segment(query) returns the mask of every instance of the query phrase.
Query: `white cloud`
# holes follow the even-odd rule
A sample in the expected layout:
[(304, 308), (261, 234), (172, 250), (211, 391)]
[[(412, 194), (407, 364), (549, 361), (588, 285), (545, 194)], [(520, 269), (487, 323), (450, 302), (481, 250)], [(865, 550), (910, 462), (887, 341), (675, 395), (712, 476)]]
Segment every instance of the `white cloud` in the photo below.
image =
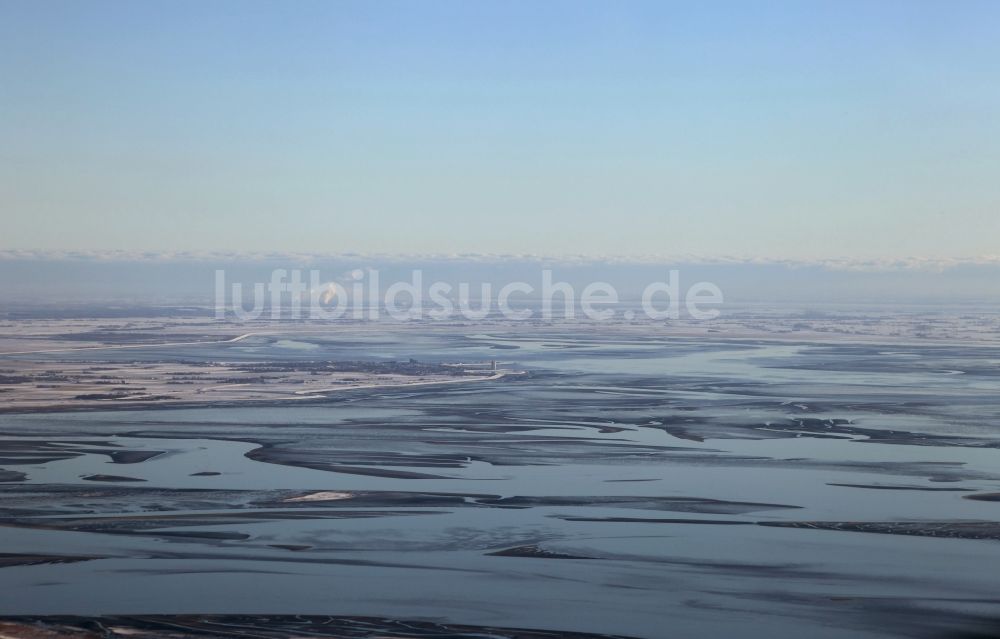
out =
[(134, 262), (157, 263), (277, 263), (293, 266), (335, 262), (362, 264), (409, 265), (417, 266), (430, 263), (473, 264), (539, 264), (557, 266), (628, 265), (783, 266), (789, 269), (818, 268), (834, 271), (881, 272), (900, 271), (926, 271), (937, 272), (963, 266), (987, 266), (1000, 265), (1000, 255), (959, 258), (930, 258), (914, 257), (865, 259), (851, 258), (808, 260), (796, 260), (762, 257), (730, 256), (674, 255), (605, 256), (576, 254), (560, 255), (468, 253), (415, 254), (360, 253), (252, 252), (226, 251), (189, 251), (67, 250), (63, 251), (8, 249), (0, 251), (0, 262), (23, 261), (70, 261), (127, 263)]

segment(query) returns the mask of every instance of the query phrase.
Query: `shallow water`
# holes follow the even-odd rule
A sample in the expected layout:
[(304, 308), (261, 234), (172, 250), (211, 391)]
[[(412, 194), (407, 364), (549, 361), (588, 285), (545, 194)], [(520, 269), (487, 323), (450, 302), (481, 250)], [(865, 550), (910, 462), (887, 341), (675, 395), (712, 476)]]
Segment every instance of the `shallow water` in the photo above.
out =
[[(228, 345), (177, 347), (170, 358), (417, 358), (425, 362), (497, 359), (528, 374), (458, 385), (338, 392), (315, 404), (0, 416), (4, 451), (47, 446), (31, 463), (0, 463), (0, 468), (26, 474), (24, 482), (0, 483), (3, 553), (84, 558), (88, 560), (0, 567), (0, 614), (275, 613), (372, 616), (640, 636), (713, 636), (786, 637), (915, 636), (984, 627), (1000, 614), (995, 597), (1000, 561), (1000, 502), (968, 498), (1000, 491), (1000, 353), (996, 349), (915, 345), (791, 344), (544, 332), (540, 330), (488, 335), (439, 330), (393, 334), (268, 336)], [(875, 532), (807, 527), (809, 522), (886, 524)], [(288, 501), (320, 491), (349, 494), (332, 501)], [(163, 349), (130, 349), (130, 359), (162, 359)]]

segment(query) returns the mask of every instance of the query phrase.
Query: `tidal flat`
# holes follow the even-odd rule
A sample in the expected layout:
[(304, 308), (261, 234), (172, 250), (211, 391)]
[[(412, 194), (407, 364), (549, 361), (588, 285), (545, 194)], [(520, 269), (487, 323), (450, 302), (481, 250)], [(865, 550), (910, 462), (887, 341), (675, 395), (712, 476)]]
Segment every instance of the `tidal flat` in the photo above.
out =
[(99, 340), (78, 351), (48, 334), (41, 352), (0, 354), (6, 376), (66, 366), (154, 371), (217, 364), (251, 374), (289, 370), (320, 391), (330, 362), (378, 371), (395, 362), (418, 362), (415, 376), (454, 377), (448, 366), (496, 361), (507, 374), (444, 384), (380, 384), (311, 393), (308, 402), (258, 396), (205, 397), (171, 406), (92, 400), (82, 410), (42, 404), (0, 415), (0, 635), (31, 637), (594, 637), (991, 637), (1000, 626), (1000, 344), (870, 335), (679, 334), (651, 326), (341, 326), (330, 328), (276, 326), (233, 342), (233, 330), (197, 328), (198, 340), (176, 334), (185, 327), (158, 317), (166, 338), (157, 343), (155, 328), (127, 349), (104, 349)]

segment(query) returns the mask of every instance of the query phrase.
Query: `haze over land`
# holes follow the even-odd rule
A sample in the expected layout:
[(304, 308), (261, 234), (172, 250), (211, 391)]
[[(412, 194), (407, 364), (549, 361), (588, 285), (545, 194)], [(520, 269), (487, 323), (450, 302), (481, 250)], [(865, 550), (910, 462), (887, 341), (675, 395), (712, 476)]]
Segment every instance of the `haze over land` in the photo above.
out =
[[(829, 303), (990, 305), (1000, 298), (1000, 258), (961, 259), (803, 260), (650, 256), (624, 257), (497, 255), (406, 255), (297, 253), (169, 252), (8, 251), (0, 254), (0, 299), (12, 303), (64, 302), (69, 304), (115, 302), (214, 304), (217, 269), (224, 269), (228, 283), (268, 282), (274, 269), (299, 269), (305, 278), (315, 269), (322, 280), (348, 282), (354, 270), (378, 271), (384, 288), (395, 282), (412, 281), (415, 270), (420, 270), (424, 282), (468, 283), (474, 292), (484, 283), (492, 284), (494, 291), (509, 282), (524, 281), (538, 288), (543, 269), (551, 270), (554, 281), (568, 281), (579, 293), (588, 283), (600, 281), (611, 283), (623, 299), (638, 299), (648, 284), (665, 280), (675, 268), (685, 287), (703, 280), (718, 284), (728, 303), (790, 303), (804, 305)], [(538, 298), (538, 290), (525, 297)]]

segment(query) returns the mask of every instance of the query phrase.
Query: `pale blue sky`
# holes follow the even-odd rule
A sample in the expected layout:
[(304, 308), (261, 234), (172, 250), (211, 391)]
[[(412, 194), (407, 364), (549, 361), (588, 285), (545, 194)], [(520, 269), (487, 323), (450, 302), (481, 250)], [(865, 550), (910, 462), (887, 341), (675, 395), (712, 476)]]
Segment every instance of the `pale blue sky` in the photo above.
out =
[(825, 2), (379, 2), (0, 1), (0, 248), (78, 249), (531, 253), (747, 255), (790, 258), (904, 256), (970, 256), (1000, 253), (1000, 2), (837, 1)]

